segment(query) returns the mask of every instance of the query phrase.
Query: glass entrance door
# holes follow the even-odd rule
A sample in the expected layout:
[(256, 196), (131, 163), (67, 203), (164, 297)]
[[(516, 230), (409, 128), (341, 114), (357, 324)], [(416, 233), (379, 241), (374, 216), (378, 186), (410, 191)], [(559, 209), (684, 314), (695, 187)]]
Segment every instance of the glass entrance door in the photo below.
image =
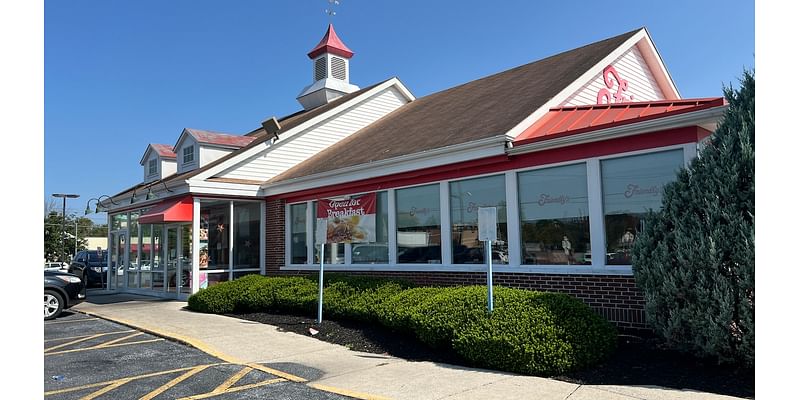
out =
[(179, 231), (178, 226), (167, 226), (166, 231), (166, 276), (167, 292), (177, 292), (178, 285), (179, 281), (175, 278), (178, 271), (179, 255), (179, 237), (178, 239)]
[(166, 228), (166, 276), (167, 292), (191, 294), (192, 248), (192, 230), (191, 225), (168, 225)]
[(109, 280), (109, 289), (115, 289), (123, 287), (126, 267), (126, 240), (127, 232), (123, 231), (117, 231), (111, 233), (111, 250), (110, 248), (111, 264), (109, 267), (111, 276)]

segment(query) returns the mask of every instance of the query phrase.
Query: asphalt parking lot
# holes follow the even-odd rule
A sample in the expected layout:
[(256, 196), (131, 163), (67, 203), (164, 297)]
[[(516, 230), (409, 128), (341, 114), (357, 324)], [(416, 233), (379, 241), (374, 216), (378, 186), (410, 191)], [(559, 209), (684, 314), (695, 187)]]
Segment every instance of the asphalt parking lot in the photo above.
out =
[(72, 311), (65, 311), (60, 318), (44, 322), (44, 397), (49, 400), (76, 399), (274, 399), (349, 399), (350, 397), (315, 389), (301, 382), (292, 381), (293, 376), (309, 380), (315, 378), (315, 370), (289, 365), (255, 364), (242, 365), (225, 362), (191, 347), (108, 321)]

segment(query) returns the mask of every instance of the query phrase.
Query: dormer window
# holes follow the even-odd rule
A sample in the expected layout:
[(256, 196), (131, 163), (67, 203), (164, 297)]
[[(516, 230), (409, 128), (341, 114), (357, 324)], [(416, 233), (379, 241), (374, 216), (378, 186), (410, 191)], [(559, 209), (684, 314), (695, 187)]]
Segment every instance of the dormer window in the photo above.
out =
[(194, 161), (194, 146), (192, 145), (193, 146), (188, 146), (183, 149), (183, 163), (186, 164), (190, 163)]
[(155, 175), (157, 172), (157, 159), (150, 159), (148, 163), (148, 175)]

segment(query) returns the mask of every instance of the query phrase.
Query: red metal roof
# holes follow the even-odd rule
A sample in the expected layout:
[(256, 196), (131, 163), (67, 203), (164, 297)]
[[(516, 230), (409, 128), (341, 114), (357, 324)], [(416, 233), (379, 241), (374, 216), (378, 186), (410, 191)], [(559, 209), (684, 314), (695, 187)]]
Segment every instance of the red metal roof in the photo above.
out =
[(152, 224), (176, 222), (191, 222), (193, 217), (193, 200), (191, 196), (186, 196), (178, 199), (168, 199), (156, 204), (145, 213), (138, 218), (138, 224)]
[(257, 138), (250, 136), (233, 135), (217, 132), (213, 132), (190, 128), (186, 128), (186, 131), (196, 139), (199, 143), (208, 144), (214, 144), (224, 146), (235, 147), (240, 148), (246, 146)]
[(312, 59), (324, 53), (329, 53), (341, 56), (347, 58), (351, 58), (354, 53), (340, 40), (335, 31), (332, 24), (329, 24), (326, 34), (318, 44), (308, 53), (308, 57)]
[(529, 128), (524, 131), (514, 140), (514, 144), (518, 145), (608, 128), (634, 123), (721, 106), (727, 104), (722, 97), (708, 98), (619, 103), (564, 107), (553, 108)]
[(175, 154), (171, 145), (163, 144), (151, 144), (152, 148), (156, 151), (159, 156), (163, 158), (176, 158), (176, 154)]

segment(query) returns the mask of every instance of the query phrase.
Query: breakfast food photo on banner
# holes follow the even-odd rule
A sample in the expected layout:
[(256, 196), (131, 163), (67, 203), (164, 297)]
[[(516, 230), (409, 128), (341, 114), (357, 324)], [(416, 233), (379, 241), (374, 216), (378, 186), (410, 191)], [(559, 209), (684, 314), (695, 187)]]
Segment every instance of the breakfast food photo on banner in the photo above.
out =
[(345, 199), (322, 199), (318, 201), (317, 214), (317, 223), (325, 223), (327, 227), (326, 243), (362, 243), (375, 241), (376, 193), (370, 193)]

